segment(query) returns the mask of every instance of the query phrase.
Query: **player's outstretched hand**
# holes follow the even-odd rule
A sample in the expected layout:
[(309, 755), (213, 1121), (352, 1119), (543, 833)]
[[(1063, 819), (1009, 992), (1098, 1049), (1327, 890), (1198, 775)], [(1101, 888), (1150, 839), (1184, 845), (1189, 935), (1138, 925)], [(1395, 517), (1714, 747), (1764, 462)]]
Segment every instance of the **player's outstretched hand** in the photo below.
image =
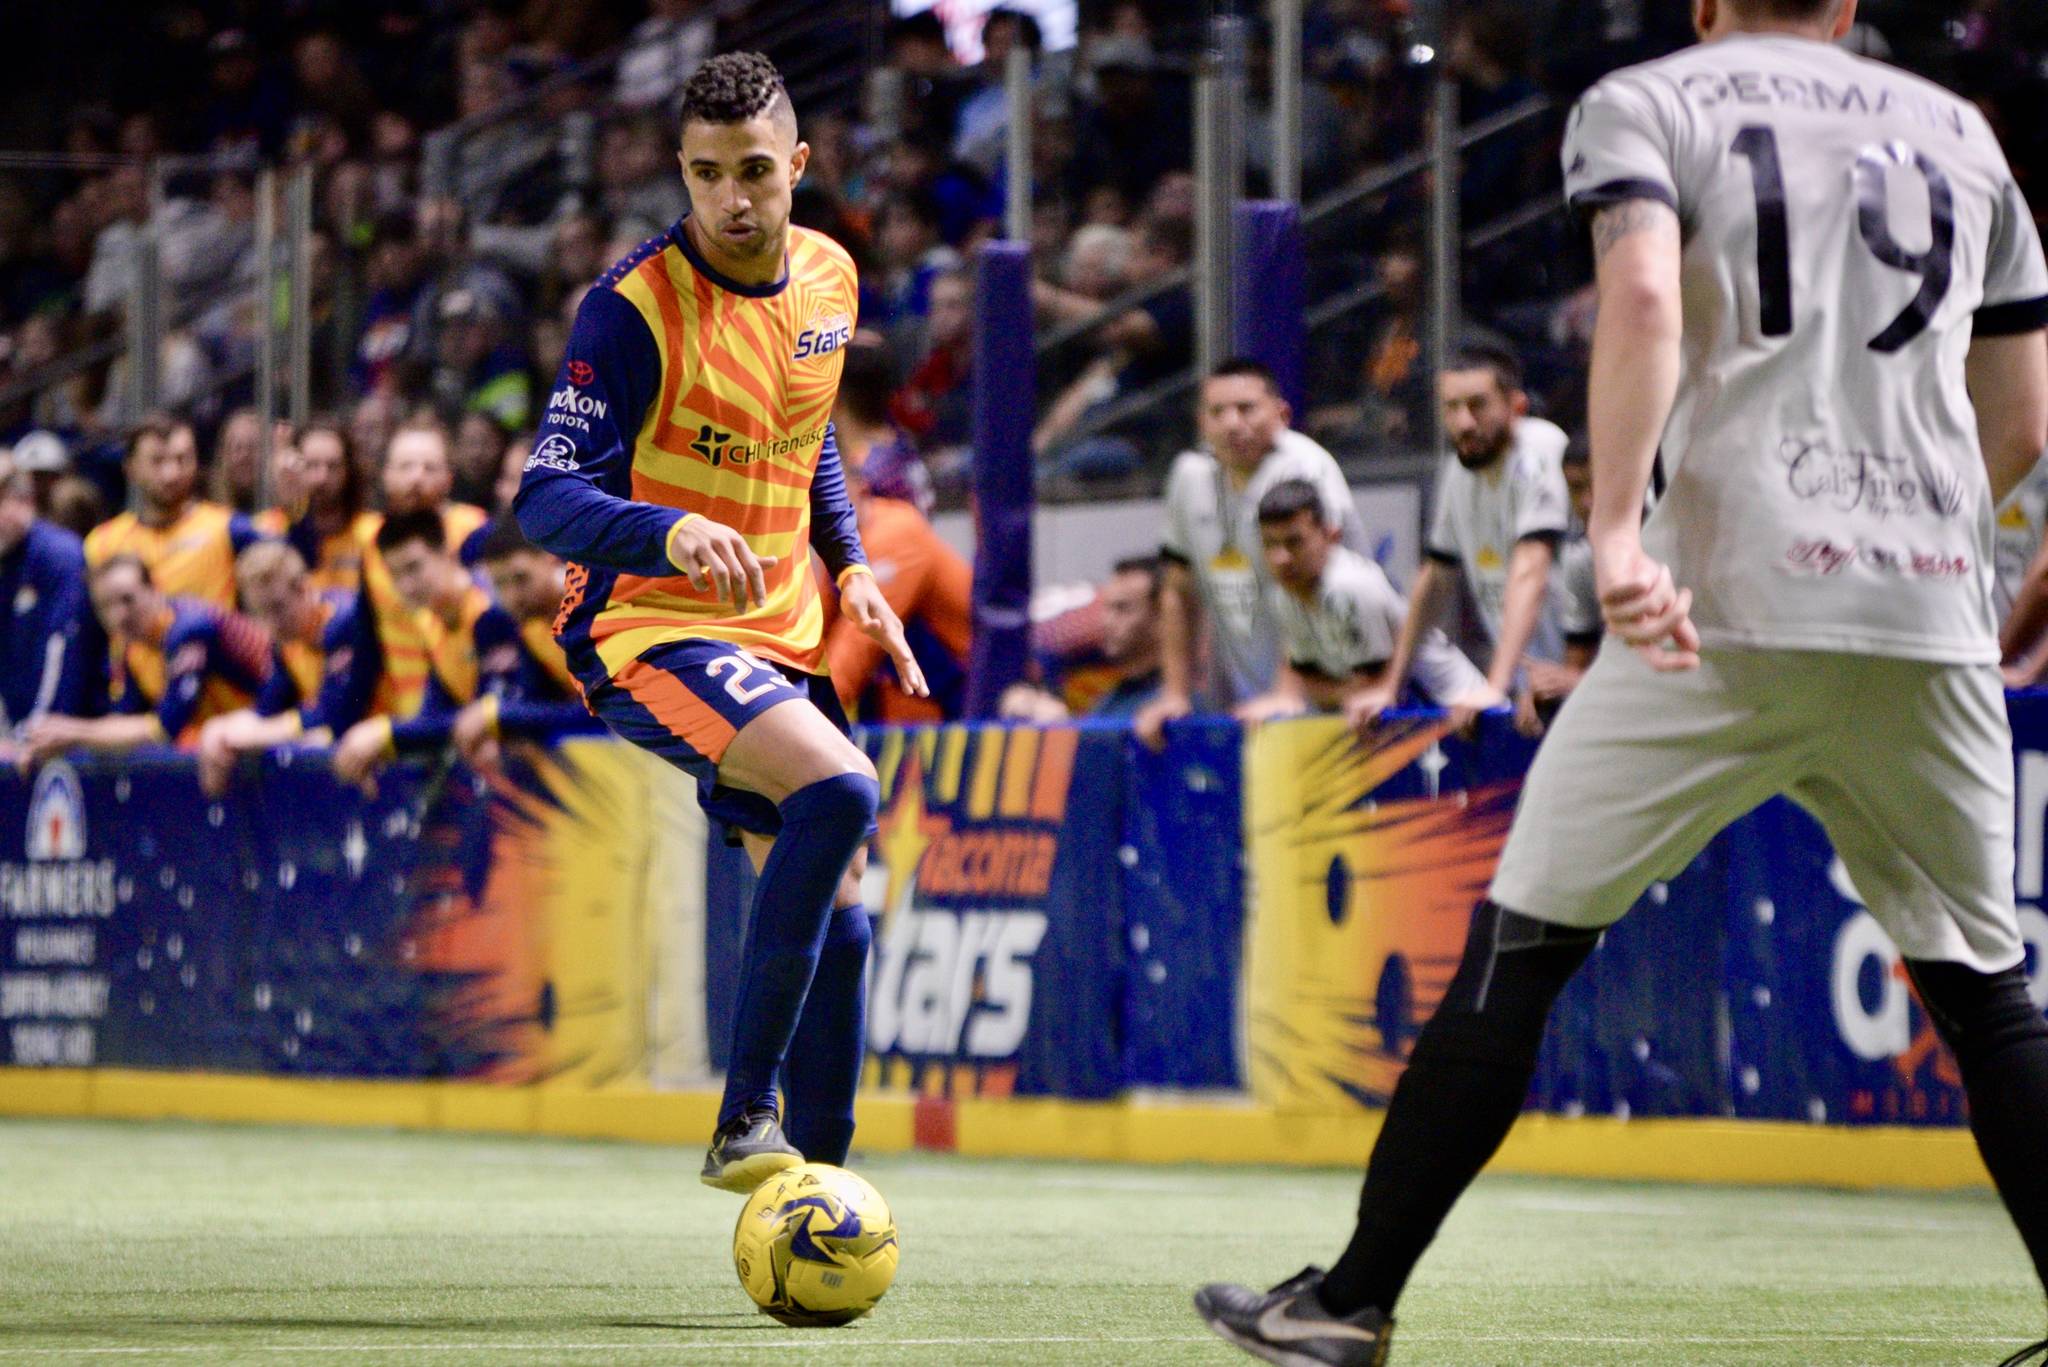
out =
[(1676, 588), (1668, 567), (1645, 554), (1638, 541), (1619, 539), (1607, 543), (1595, 542), (1595, 564), (1599, 598), (1606, 626), (1661, 673), (1695, 669), (1699, 663), (1700, 637), (1689, 616), (1693, 598), (1691, 590)]
[(888, 603), (872, 573), (855, 573), (847, 576), (841, 589), (840, 606), (843, 613), (870, 638), (882, 646), (892, 660), (902, 687), (913, 696), (929, 697), (929, 687), (920, 667), (907, 643), (900, 619)]
[(682, 519), (670, 533), (668, 547), (670, 560), (698, 592), (714, 591), (719, 600), (731, 600), (740, 613), (765, 603), (767, 597), (766, 572), (778, 563), (778, 556), (758, 556), (738, 531), (697, 514)]

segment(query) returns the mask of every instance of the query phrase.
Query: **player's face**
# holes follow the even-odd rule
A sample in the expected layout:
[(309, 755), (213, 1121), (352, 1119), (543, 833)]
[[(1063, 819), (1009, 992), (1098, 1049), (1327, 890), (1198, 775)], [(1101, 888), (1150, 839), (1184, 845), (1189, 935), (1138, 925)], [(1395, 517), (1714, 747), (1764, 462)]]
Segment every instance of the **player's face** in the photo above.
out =
[(1157, 640), (1157, 613), (1154, 605), (1152, 578), (1144, 572), (1128, 571), (1113, 576), (1103, 588), (1100, 599), (1103, 621), (1103, 653), (1110, 663), (1121, 666), (1148, 655), (1155, 649)]
[(216, 459), (223, 471), (228, 487), (235, 489), (254, 489), (263, 453), (263, 429), (261, 419), (253, 413), (238, 412), (223, 425), (217, 442)]
[(305, 433), (300, 443), (297, 476), (298, 489), (314, 509), (329, 510), (338, 503), (346, 487), (348, 458), (339, 434), (321, 428)]
[(435, 552), (423, 541), (413, 540), (385, 552), (384, 558), (396, 592), (407, 607), (417, 611), (423, 611), (433, 607), (447, 562), (445, 554)]
[(453, 482), (446, 441), (439, 433), (422, 430), (409, 430), (394, 436), (386, 458), (383, 481), (387, 511), (401, 513), (438, 508), (447, 497)]
[(1568, 462), (1562, 468), (1572, 511), (1582, 525), (1589, 524), (1592, 507), (1592, 481), (1590, 464), (1586, 462)]
[(521, 621), (554, 617), (559, 609), (564, 587), (561, 561), (543, 552), (524, 550), (487, 562), (486, 568), (496, 596), (509, 614)]
[(778, 267), (784, 249), (793, 191), (801, 178), (809, 155), (808, 145), (796, 140), (794, 120), (769, 111), (752, 119), (725, 125), (695, 120), (684, 127), (679, 158), (701, 244), (726, 260), (757, 266), (771, 261)]
[(108, 636), (115, 638), (136, 639), (145, 635), (156, 604), (156, 597), (132, 565), (122, 565), (106, 571), (95, 578), (90, 589), (94, 610)]
[(1258, 376), (1231, 375), (1207, 379), (1203, 385), (1201, 405), (1201, 434), (1221, 461), (1238, 470), (1254, 470), (1272, 448), (1280, 431), (1284, 429), (1291, 413), (1288, 405)]
[(295, 626), (311, 605), (308, 576), (302, 571), (278, 569), (249, 580), (242, 585), (242, 604), (245, 612), (268, 627), (281, 638), (296, 635)]
[(1526, 398), (1518, 391), (1512, 393), (1505, 388), (1491, 368), (1446, 371), (1439, 378), (1439, 395), (1445, 431), (1461, 464), (1469, 469), (1484, 468), (1505, 453), (1512, 439), (1514, 421), (1526, 407)]
[(161, 509), (175, 509), (191, 497), (197, 480), (198, 460), (196, 440), (190, 428), (178, 427), (166, 437), (144, 436), (128, 462), (128, 476), (148, 506)]
[(1305, 595), (1319, 583), (1327, 560), (1332, 537), (1313, 512), (1303, 511), (1280, 523), (1260, 523), (1260, 535), (1269, 572), (1283, 588), (1298, 595)]

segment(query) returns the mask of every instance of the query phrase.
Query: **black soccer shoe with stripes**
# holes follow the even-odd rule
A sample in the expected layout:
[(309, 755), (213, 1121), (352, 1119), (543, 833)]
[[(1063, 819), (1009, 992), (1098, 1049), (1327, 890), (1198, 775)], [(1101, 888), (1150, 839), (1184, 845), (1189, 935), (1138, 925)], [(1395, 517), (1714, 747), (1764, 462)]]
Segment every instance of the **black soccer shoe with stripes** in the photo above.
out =
[(1324, 1277), (1323, 1269), (1312, 1266), (1265, 1292), (1234, 1284), (1208, 1284), (1194, 1295), (1195, 1308), (1209, 1327), (1222, 1338), (1255, 1357), (1285, 1367), (1383, 1367), (1389, 1351), (1394, 1321), (1371, 1308), (1347, 1317), (1334, 1317), (1322, 1307), (1315, 1293)]
[(2037, 1362), (2048, 1364), (2048, 1339), (2043, 1339), (2016, 1352), (2000, 1363), (1998, 1367), (2026, 1367)]
[(772, 1108), (752, 1112), (715, 1134), (701, 1172), (702, 1183), (718, 1189), (748, 1195), (764, 1181), (804, 1161), (803, 1155), (792, 1146), (781, 1131), (777, 1112)]

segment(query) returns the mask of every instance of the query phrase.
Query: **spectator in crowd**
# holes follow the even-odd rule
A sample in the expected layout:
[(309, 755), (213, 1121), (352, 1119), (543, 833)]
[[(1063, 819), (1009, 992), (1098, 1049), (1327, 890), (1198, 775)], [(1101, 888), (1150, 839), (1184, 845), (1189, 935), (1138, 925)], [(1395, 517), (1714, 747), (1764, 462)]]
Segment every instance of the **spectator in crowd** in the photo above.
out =
[(890, 722), (940, 720), (958, 716), (963, 703), (972, 626), (972, 569), (938, 534), (916, 504), (921, 466), (909, 444), (888, 417), (894, 369), (886, 347), (857, 338), (847, 351), (832, 419), (865, 547), (878, 587), (903, 623), (905, 635), (925, 674), (931, 696), (918, 698), (902, 688), (882, 649), (848, 618), (838, 617), (827, 631), (827, 664), (843, 705), (865, 719)]
[(276, 71), (268, 68), (246, 30), (229, 28), (214, 34), (208, 45), (210, 98), (201, 116), (201, 133), (206, 150), (217, 153), (234, 153), (252, 162), (273, 157), (281, 150), (290, 119), (291, 93)]
[(63, 473), (50, 486), (44, 505), (50, 523), (83, 538), (104, 521), (105, 503), (97, 485), (82, 476), (72, 473)]
[[(1077, 440), (1076, 433), (1112, 404), (1174, 374), (1187, 365), (1192, 349), (1192, 295), (1184, 285), (1154, 292), (1138, 306), (1107, 321), (1096, 333), (1103, 350), (1054, 402), (1032, 435), (1033, 451), (1083, 479), (1127, 474), (1137, 466), (1138, 452), (1128, 440), (1115, 438), (1091, 442)], [(1133, 287), (1156, 285), (1187, 263), (1192, 250), (1191, 223), (1175, 218), (1150, 218), (1143, 226), (1130, 259), (1129, 284)], [(1034, 303), (1054, 316), (1099, 316), (1099, 308), (1082, 315), (1058, 296), (1034, 285)]]
[(12, 454), (0, 447), (0, 733), (0, 765), (12, 758), (14, 739), (45, 714), (78, 716), (87, 713), (92, 672), (105, 662), (86, 658), (95, 635), (87, 629), (86, 573), (82, 545), (77, 537), (37, 517), (31, 477), (19, 468)]
[(1563, 644), (1561, 660), (1552, 663), (1533, 655), (1525, 658), (1526, 681), (1516, 700), (1519, 726), (1527, 732), (1539, 721), (1545, 724), (1590, 668), (1604, 633), (1591, 547), (1586, 532), (1592, 508), (1592, 479), (1589, 448), (1582, 435), (1568, 445), (1560, 463), (1572, 514), (1571, 529), (1559, 548), (1554, 573), (1559, 624)]
[(496, 421), (502, 430), (524, 426), (534, 418), (532, 378), (523, 355), (505, 336), (505, 322), (494, 303), (482, 293), (458, 289), (441, 298), (432, 387), (437, 407), (447, 422), (458, 422), (467, 414), (483, 414)]
[[(1527, 651), (1555, 661), (1561, 654), (1549, 585), (1556, 549), (1568, 529), (1569, 509), (1561, 463), (1567, 437), (1554, 424), (1530, 416), (1517, 362), (1507, 353), (1485, 346), (1467, 346), (1456, 355), (1437, 381), (1445, 430), (1454, 448), (1440, 463), (1431, 527), (1425, 541), (1426, 559), (1410, 587), (1406, 620), (1386, 677), (1357, 705), (1368, 718), (1393, 705), (1422, 644), (1452, 599), (1453, 575), (1461, 575), (1475, 601), (1491, 654), (1482, 685), (1448, 701), (1454, 724), (1464, 728), (1479, 711), (1506, 704), (1518, 688), (1522, 661)], [(1518, 725), (1533, 733), (1533, 717), (1523, 716)]]
[(475, 769), (497, 768), (500, 741), (509, 738), (546, 738), (570, 732), (593, 732), (603, 730), (580, 700), (581, 695), (552, 628), (566, 592), (566, 564), (526, 538), (513, 517), (501, 516), (488, 525), (475, 557), (489, 579), (497, 603), (517, 625), (522, 646), (539, 672), (527, 676), (531, 687), (488, 692), (462, 709), (451, 724), (450, 740), (459, 755)]
[[(602, 258), (608, 263), (620, 250), (616, 243), (631, 245), (665, 232), (687, 209), (685, 194), (676, 170), (677, 133), (670, 121), (647, 116), (632, 116), (612, 122), (602, 131), (597, 165), (598, 197), (596, 207), (610, 223), (613, 242), (605, 247)], [(596, 271), (583, 284), (595, 279)]]
[(146, 567), (157, 592), (171, 598), (195, 597), (225, 610), (234, 607), (233, 561), (240, 550), (259, 536), (249, 519), (221, 505), (196, 498), (199, 468), (197, 439), (190, 423), (158, 416), (140, 423), (129, 436), (123, 468), (136, 507), (94, 528), (83, 544), (87, 561), (94, 568), (116, 555), (133, 554)]
[(405, 608), (432, 625), (426, 661), (427, 677), (421, 706), (410, 716), (377, 715), (357, 722), (341, 735), (331, 758), (338, 778), (374, 793), (374, 773), (397, 752), (446, 745), (460, 710), (484, 696), (526, 698), (541, 694), (560, 700), (559, 688), (525, 650), (519, 625), (466, 571), (451, 548), (448, 529), (438, 512), (427, 510), (388, 516), (377, 532), (375, 547)]
[(1356, 399), (1320, 408), (1310, 419), (1309, 430), (1338, 439), (1359, 440), (1372, 445), (1420, 440), (1429, 429), (1433, 396), (1426, 372), (1424, 345), (1426, 330), (1424, 278), (1425, 263), (1420, 240), (1413, 232), (1402, 231), (1392, 235), (1375, 260), (1375, 276), (1382, 293), (1367, 321)]
[(1168, 82), (1150, 43), (1140, 36), (1118, 35), (1092, 45), (1087, 59), (1096, 99), (1083, 107), (1077, 118), (1077, 142), (1095, 149), (1111, 181), (1132, 202), (1142, 201), (1162, 175), (1191, 165), (1191, 107), (1183, 82)]
[[(446, 549), (454, 555), (467, 537), (488, 519), (482, 508), (449, 500), (453, 479), (447, 430), (430, 418), (408, 420), (395, 433), (387, 449), (382, 478), (384, 514), (378, 518), (362, 548), (362, 583), (366, 604), (358, 614), (359, 628), (349, 667), (366, 683), (356, 694), (374, 712), (407, 720), (417, 714), (426, 700), (429, 675), (430, 636), (415, 607), (409, 606), (399, 591), (377, 541), (384, 520), (431, 511), (448, 536)], [(337, 731), (356, 720), (332, 719)]]
[[(72, 464), (70, 454), (62, 438), (46, 430), (36, 429), (28, 432), (15, 443), (11, 453), (14, 472), (26, 477), (37, 509), (42, 516), (49, 517), (53, 490), (60, 480), (72, 474)], [(96, 516), (86, 524), (86, 531), (103, 519)]]
[(394, 209), (378, 217), (365, 262), (365, 282), (369, 289), (350, 369), (350, 381), (358, 393), (380, 394), (402, 387), (401, 365), (423, 365), (422, 336), (416, 320), (428, 293), (428, 257), (410, 213)]
[(1120, 559), (1088, 608), (1096, 621), (1095, 642), (1088, 665), (1076, 670), (1070, 660), (1056, 691), (1037, 683), (1020, 683), (1006, 690), (998, 706), (998, 715), (1005, 719), (1047, 724), (1067, 720), (1075, 711), (1074, 675), (1084, 673), (1098, 675), (1080, 711), (1096, 719), (1129, 721), (1156, 696), (1161, 682), (1159, 604), (1163, 575), (1162, 561), (1154, 555)]
[(1341, 529), (1326, 517), (1321, 491), (1307, 480), (1288, 479), (1270, 487), (1259, 501), (1257, 512), (1262, 553), (1270, 581), (1267, 591), (1280, 631), (1283, 663), (1270, 690), (1239, 705), (1235, 713), (1241, 721), (1256, 722), (1312, 712), (1342, 713), (1353, 729), (1366, 730), (1377, 720), (1359, 703), (1385, 675), (1401, 626), (1404, 604), (1377, 563), (1341, 544)]
[(972, 440), (971, 374), (974, 315), (972, 275), (962, 268), (935, 277), (930, 284), (924, 351), (891, 404), (893, 419), (918, 442), (923, 450), (936, 454), (967, 446)]
[(936, 276), (961, 268), (961, 256), (941, 239), (938, 204), (928, 191), (910, 191), (894, 194), (882, 205), (876, 234), (882, 278), (882, 306), (877, 322), (886, 321), (898, 345), (919, 340), (928, 308), (930, 283)]
[(717, 36), (716, 7), (712, 0), (650, 0), (647, 17), (632, 31), (616, 69), (614, 100), (627, 108), (668, 111), (697, 67), (714, 52)]
[(216, 434), (210, 492), (214, 502), (236, 513), (253, 516), (258, 510), (258, 488), (269, 441), (260, 417), (253, 409), (241, 408), (229, 413)]
[(269, 679), (271, 644), (268, 632), (253, 620), (198, 599), (167, 597), (152, 584), (148, 569), (138, 556), (124, 551), (93, 566), (88, 579), (92, 603), (104, 631), (120, 647), (114, 656), (110, 715), (90, 719), (50, 713), (30, 725), (23, 735), (26, 762), (35, 766), (73, 747), (115, 753), (153, 744), (193, 745), (203, 724), (211, 718), (250, 704)]
[(353, 449), (351, 433), (335, 417), (324, 416), (311, 419), (298, 435), (294, 501), (302, 510), (284, 534), (307, 566), (311, 592), (357, 591), (363, 563), (363, 549), (375, 535), (376, 515), (366, 509), (366, 477)]
[(317, 591), (306, 563), (296, 548), (283, 541), (266, 541), (247, 547), (237, 560), (238, 590), (247, 615), (271, 633), (272, 655), (269, 677), (251, 706), (215, 716), (201, 726), (196, 744), (200, 785), (212, 797), (226, 791), (236, 756), (305, 739), (323, 742), (328, 738), (318, 719), (323, 690), (331, 678), (339, 683), (354, 628), (355, 593), (343, 590)]
[(461, 501), (490, 507), (509, 432), (490, 412), (472, 411), (463, 416), (457, 428), (452, 450), (453, 496)]
[(973, 166), (994, 181), (1005, 150), (1008, 121), (1006, 80), (1009, 51), (1021, 44), (1031, 56), (1035, 78), (1043, 98), (1043, 73), (1038, 64), (1043, 48), (1042, 30), (1036, 19), (1021, 10), (999, 7), (985, 14), (981, 35), (984, 59), (965, 75), (972, 86), (956, 112), (952, 153), (959, 160)]
[(927, 10), (892, 20), (885, 35), (886, 64), (872, 74), (866, 101), (874, 123), (890, 133), (950, 141), (957, 125), (957, 109), (969, 90), (950, 50), (943, 22), (935, 10)]
[[(1364, 539), (1355, 501), (1332, 455), (1314, 441), (1288, 427), (1292, 411), (1273, 373), (1259, 362), (1236, 357), (1217, 366), (1202, 383), (1198, 411), (1203, 448), (1180, 454), (1168, 475), (1165, 496), (1166, 526), (1160, 551), (1166, 566), (1160, 606), (1162, 679), (1159, 695), (1136, 714), (1135, 725), (1140, 738), (1155, 749), (1163, 744), (1165, 724), (1193, 712), (1198, 694), (1227, 710), (1272, 688), (1280, 666), (1279, 637), (1259, 538), (1257, 508), (1267, 492), (1281, 482), (1303, 479), (1322, 493), (1326, 524), (1338, 528), (1342, 542), (1363, 553)], [(1210, 670), (1205, 686), (1198, 671), (1205, 636)]]

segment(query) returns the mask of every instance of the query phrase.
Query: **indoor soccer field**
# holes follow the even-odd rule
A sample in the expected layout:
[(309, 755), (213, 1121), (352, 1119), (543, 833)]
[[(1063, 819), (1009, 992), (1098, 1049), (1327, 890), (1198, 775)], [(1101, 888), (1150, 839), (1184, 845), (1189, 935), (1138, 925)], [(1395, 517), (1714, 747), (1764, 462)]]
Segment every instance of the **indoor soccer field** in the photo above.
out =
[[(1166, 1167), (893, 1158), (854, 1163), (891, 1198), (905, 1247), (898, 1285), (872, 1316), (844, 1330), (789, 1330), (754, 1312), (734, 1282), (728, 1252), (737, 1199), (699, 1186), (696, 1151), (624, 1144), (393, 1133), (13, 1120), (0, 1123), (0, 1362), (728, 1363), (1126, 1364), (1236, 1361), (1188, 1312), (1187, 1292), (1205, 1278), (1280, 1278), (1335, 1248), (1349, 1222), (1356, 1175), (1334, 1170)], [(2039, 1330), (2039, 1301), (2014, 1232), (1989, 1194), (1876, 1194), (1489, 1178), (1457, 1209), (1405, 1302), (1395, 1361), (1404, 1364), (1991, 1364)]]

